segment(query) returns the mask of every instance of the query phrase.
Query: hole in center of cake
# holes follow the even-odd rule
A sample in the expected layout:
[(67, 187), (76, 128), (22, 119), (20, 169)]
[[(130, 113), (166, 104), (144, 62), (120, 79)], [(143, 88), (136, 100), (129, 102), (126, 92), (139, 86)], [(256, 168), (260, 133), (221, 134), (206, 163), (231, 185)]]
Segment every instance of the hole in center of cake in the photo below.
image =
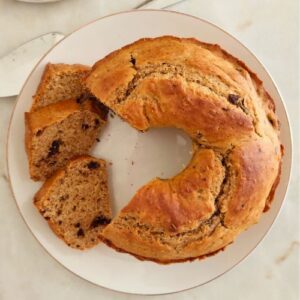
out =
[(192, 142), (189, 136), (181, 130), (173, 128), (155, 128), (143, 133), (133, 128), (116, 116), (110, 116), (108, 123), (100, 136), (100, 140), (97, 144), (93, 152), (95, 156), (105, 159), (108, 163), (109, 181), (111, 197), (113, 198), (114, 208), (115, 212), (119, 211), (130, 200), (137, 190), (148, 182), (157, 177), (164, 179), (172, 177), (178, 173), (186, 167), (192, 158)]

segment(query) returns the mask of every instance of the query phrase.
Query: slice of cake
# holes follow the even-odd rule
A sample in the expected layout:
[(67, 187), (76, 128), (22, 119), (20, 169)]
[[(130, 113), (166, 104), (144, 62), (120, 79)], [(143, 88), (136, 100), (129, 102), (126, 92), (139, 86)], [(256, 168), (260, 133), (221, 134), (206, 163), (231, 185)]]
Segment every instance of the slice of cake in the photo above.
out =
[(25, 118), (26, 134), (25, 138), (26, 142), (26, 150), (28, 155), (30, 176), (34, 180), (44, 180), (53, 174), (53, 172), (62, 167), (72, 158), (79, 155), (87, 154), (95, 142), (106, 119), (106, 111), (97, 103), (92, 100), (88, 99), (84, 101), (66, 100), (51, 104), (29, 113), (25, 113)]
[(99, 235), (105, 226), (110, 223), (111, 217), (111, 210), (109, 200), (106, 165), (105, 161), (101, 159), (97, 159), (90, 156), (80, 156), (70, 161), (64, 168), (59, 170), (43, 184), (42, 188), (35, 194), (34, 203), (39, 211), (48, 222), (55, 234), (63, 240), (71, 247), (80, 249), (84, 249), (92, 247), (99, 243)]
[(80, 97), (86, 93), (86, 91), (82, 84), (83, 77), (87, 76), (90, 71), (90, 67), (78, 64), (68, 65), (70, 64), (52, 64), (50, 63), (46, 65), (42, 78), (35, 95), (33, 97), (32, 111), (36, 110), (41, 107), (63, 100), (70, 99), (76, 99)]

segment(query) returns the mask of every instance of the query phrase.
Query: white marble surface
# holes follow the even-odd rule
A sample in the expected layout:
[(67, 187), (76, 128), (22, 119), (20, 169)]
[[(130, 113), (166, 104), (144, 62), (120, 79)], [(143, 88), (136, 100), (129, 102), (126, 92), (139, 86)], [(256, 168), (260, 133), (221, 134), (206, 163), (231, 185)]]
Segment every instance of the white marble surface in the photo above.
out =
[[(299, 18), (298, 0), (283, 1), (279, 0), (210, 0), (189, 0), (176, 6), (172, 9), (195, 15), (213, 22), (233, 34), (254, 52), (269, 70), (280, 90), (286, 103), (294, 134), (294, 165), (291, 183), (284, 207), (269, 234), (253, 253), (242, 263), (228, 273), (207, 285), (174, 295), (168, 295), (160, 298), (169, 299), (280, 299), (299, 300), (299, 144)], [(119, 299), (143, 299), (143, 297), (117, 293), (93, 285), (70, 273), (48, 255), (30, 233), (18, 212), (7, 182), (5, 166), (5, 147), (9, 118), (15, 102), (15, 98), (1, 98), (0, 103), (0, 229), (0, 300), (21, 299)], [(106, 14), (133, 7), (143, 1), (91, 0), (64, 0), (60, 2), (48, 4), (28, 4), (10, 0), (0, 0), (0, 56), (31, 38), (50, 31), (58, 31), (66, 34), (85, 23)]]

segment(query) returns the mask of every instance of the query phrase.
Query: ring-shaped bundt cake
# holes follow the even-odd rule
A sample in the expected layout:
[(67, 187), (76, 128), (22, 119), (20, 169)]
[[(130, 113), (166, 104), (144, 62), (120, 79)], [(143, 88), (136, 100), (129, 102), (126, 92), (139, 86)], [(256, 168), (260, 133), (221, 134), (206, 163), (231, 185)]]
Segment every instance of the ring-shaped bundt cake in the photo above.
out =
[(237, 235), (258, 221), (263, 211), (269, 207), (279, 176), (282, 153), (279, 137), (279, 123), (275, 113), (275, 105), (258, 78), (240, 61), (224, 51), (217, 45), (207, 44), (193, 39), (165, 36), (151, 39), (142, 39), (134, 43), (112, 53), (96, 63), (85, 80), (85, 85), (94, 96), (137, 130), (145, 131), (154, 127), (174, 127), (184, 130), (194, 142), (194, 153), (191, 162), (181, 173), (167, 180), (155, 179), (139, 189), (131, 200), (104, 230), (101, 236), (104, 242), (115, 249), (132, 254), (139, 258), (164, 263), (189, 260), (209, 255), (223, 249), (235, 239)]

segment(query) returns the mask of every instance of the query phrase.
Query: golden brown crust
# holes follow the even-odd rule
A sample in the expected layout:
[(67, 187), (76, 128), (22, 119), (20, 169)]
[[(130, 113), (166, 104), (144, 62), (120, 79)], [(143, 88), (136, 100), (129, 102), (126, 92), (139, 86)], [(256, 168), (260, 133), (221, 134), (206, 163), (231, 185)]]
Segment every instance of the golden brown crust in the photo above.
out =
[(234, 148), (228, 158), (227, 162), (230, 172), (228, 182), (229, 187), (226, 195), (220, 200), (222, 204), (221, 210), (224, 214), (224, 225), (228, 228), (237, 228), (240, 230), (245, 230), (251, 225), (256, 223), (264, 209), (267, 199), (278, 174), (281, 156), (278, 152), (278, 148), (267, 139), (258, 138), (252, 139), (239, 145)]
[(188, 167), (170, 180), (155, 179), (137, 191), (130, 203), (121, 212), (128, 214), (139, 212), (139, 221), (145, 222), (149, 225), (160, 227), (167, 231), (180, 231), (185, 230), (186, 226), (194, 226), (191, 224), (205, 220), (211, 217), (215, 210), (215, 198), (219, 193), (225, 174), (220, 158), (212, 150), (206, 149), (199, 149), (195, 153), (193, 158)]
[(26, 112), (25, 115), (27, 126), (31, 132), (35, 131), (35, 130), (50, 126), (55, 123), (59, 122), (75, 112), (81, 111), (81, 106), (73, 99), (61, 101), (49, 106), (43, 107), (36, 111), (30, 113)]
[(152, 258), (140, 256), (134, 253), (132, 253), (125, 251), (122, 249), (115, 246), (111, 241), (106, 239), (102, 237), (100, 237), (102, 242), (106, 244), (108, 246), (121, 253), (125, 253), (129, 254), (142, 261), (152, 261), (156, 263), (165, 265), (173, 263), (176, 263), (191, 262), (195, 260), (201, 260), (215, 255), (219, 253), (220, 252), (225, 250), (226, 246), (215, 251), (198, 257), (188, 258), (183, 259), (165, 260), (160, 260)]
[[(258, 89), (260, 88), (263, 95), (262, 99), (263, 98), (267, 105), (270, 110), (275, 111), (275, 105), (273, 100), (268, 93), (262, 86), (262, 82), (255, 73), (250, 70), (246, 65), (246, 64), (223, 49), (219, 45), (215, 44), (211, 44), (200, 41), (194, 38), (180, 38), (172, 36), (163, 36), (155, 38), (144, 38), (137, 41), (131, 44), (125, 46), (118, 50), (116, 50), (111, 53), (104, 58), (93, 65), (92, 70), (93, 72), (101, 67), (106, 64), (111, 62), (121, 51), (131, 53), (132, 48), (136, 49), (142, 47), (145, 43), (154, 41), (161, 42), (159, 41), (170, 42), (175, 41), (182, 42), (189, 42), (194, 44), (205, 48), (219, 55), (222, 59), (227, 60), (240, 67), (240, 72), (246, 71), (250, 76), (255, 83)], [(153, 52), (148, 52), (149, 60), (152, 60), (154, 55), (160, 56), (160, 50), (155, 48), (155, 52), (153, 48)], [(183, 52), (179, 51), (173, 54), (173, 57), (181, 56)], [(89, 74), (87, 77), (92, 79), (98, 76), (93, 73), (90, 78)], [(122, 61), (126, 66), (128, 63), (128, 59)], [(87, 87), (90, 84), (87, 80)], [(158, 44), (158, 48), (162, 47)], [(106, 89), (105, 85), (102, 89)], [(123, 72), (126, 73), (126, 68)], [(118, 70), (117, 72), (122, 72), (122, 71)]]
[[(168, 36), (152, 39), (143, 39), (114, 52), (95, 64), (85, 82), (88, 89), (105, 104), (111, 108), (134, 127), (140, 130), (146, 130), (151, 127), (173, 126), (181, 128), (187, 132), (195, 139), (202, 143), (222, 147), (223, 143), (234, 143), (253, 132), (253, 125), (259, 134), (272, 134), (273, 128), (268, 127), (260, 128), (259, 125), (268, 122), (268, 118), (272, 119), (274, 124), (278, 126), (277, 118), (274, 114), (274, 105), (257, 76), (249, 70), (244, 64), (227, 53), (218, 46), (199, 42), (194, 39), (182, 39)], [(237, 95), (241, 103), (231, 103), (228, 95)], [(266, 112), (262, 115), (257, 111), (262, 109)], [(242, 111), (246, 105), (249, 112)]]
[(28, 126), (31, 131), (35, 131), (37, 129), (41, 129), (45, 127), (51, 126), (51, 125), (59, 122), (67, 117), (72, 114), (76, 112), (87, 110), (91, 112), (101, 116), (101, 120), (103, 123), (106, 122), (106, 116), (107, 112), (99, 107), (97, 103), (88, 99), (80, 103), (75, 99), (69, 99), (52, 104), (48, 106), (43, 107), (33, 112), (28, 113), (27, 111), (25, 114), (25, 119)]
[[(270, 209), (272, 202), (274, 198), (276, 189), (280, 181), (281, 174), (282, 168), (282, 161), (280, 161), (278, 173), (276, 178), (273, 184), (270, 192), (266, 201), (264, 209), (264, 212), (266, 212)], [(284, 146), (282, 145), (280, 145), (281, 153), (281, 157), (283, 157), (284, 153)]]
[[(269, 192), (275, 179), (277, 158), (268, 151), (274, 151), (269, 143), (260, 139), (248, 142), (231, 150), (224, 160), (223, 172), (220, 168), (219, 175), (222, 180), (218, 180), (218, 188), (213, 196), (209, 197), (207, 191), (210, 191), (211, 180), (215, 180), (218, 174), (216, 165), (211, 165), (207, 156), (200, 154), (203, 150), (198, 151), (194, 155), (201, 155), (202, 159), (195, 172), (195, 163), (194, 159), (184, 171), (169, 181), (162, 181), (156, 180), (149, 183), (140, 189), (130, 202), (103, 232), (103, 238), (110, 241), (116, 248), (120, 248), (136, 255), (149, 258), (163, 263), (197, 258), (222, 248), (231, 243), (238, 234), (257, 222), (264, 209)], [(177, 188), (172, 188), (173, 194), (166, 186), (175, 184)], [(184, 195), (179, 191), (180, 187), (184, 189)], [(208, 199), (211, 201), (209, 205), (205, 205)], [(206, 152), (214, 152), (211, 150), (204, 150)], [(195, 181), (195, 174), (199, 177)], [(205, 178), (206, 182), (200, 182)], [(122, 226), (126, 222), (127, 226)]]
[(194, 158), (185, 170), (173, 178), (166, 180), (155, 179), (141, 188), (129, 203), (103, 232), (102, 237), (107, 244), (136, 256), (162, 263), (194, 259), (216, 251), (233, 242), (237, 235), (257, 222), (268, 203), (278, 177), (282, 154), (280, 150), (279, 131), (279, 122), (275, 113), (275, 104), (256, 75), (247, 68), (244, 63), (227, 53), (217, 45), (212, 45), (192, 39), (165, 36), (152, 39), (142, 39), (110, 54), (95, 64), (85, 80), (85, 84), (91, 93), (136, 129), (146, 130), (152, 127), (176, 127), (186, 131), (199, 147), (195, 147)]

